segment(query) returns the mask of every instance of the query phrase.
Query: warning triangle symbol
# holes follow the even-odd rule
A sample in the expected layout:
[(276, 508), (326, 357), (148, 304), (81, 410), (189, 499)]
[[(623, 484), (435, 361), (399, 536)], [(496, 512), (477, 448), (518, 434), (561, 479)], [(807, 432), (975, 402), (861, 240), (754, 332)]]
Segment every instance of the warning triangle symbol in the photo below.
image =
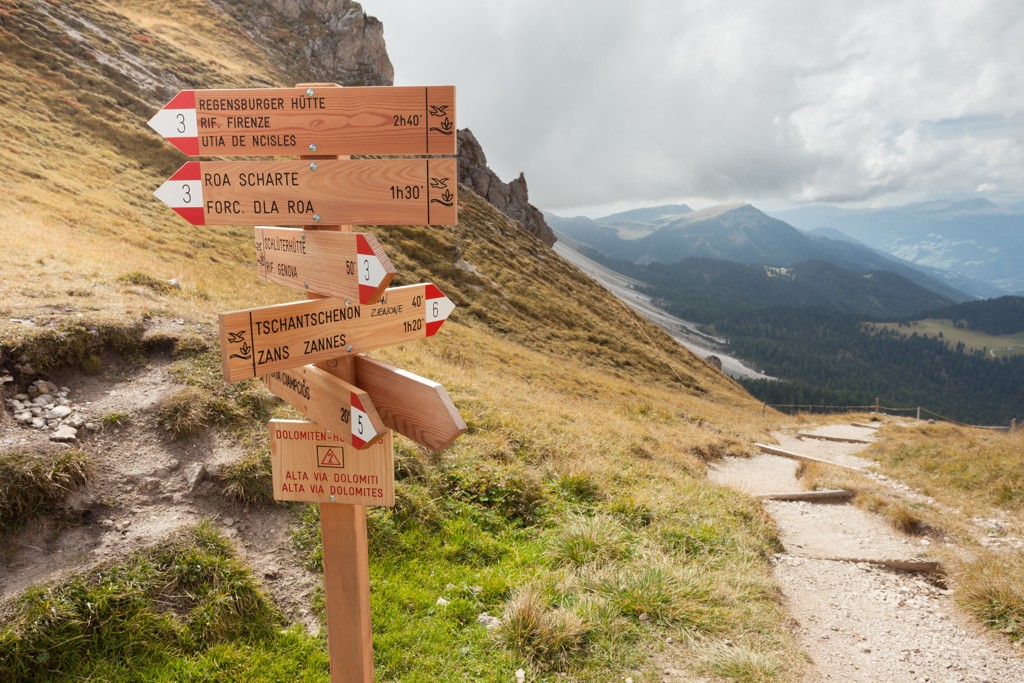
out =
[(341, 466), (341, 463), (332, 449), (328, 449), (322, 456), (321, 465), (326, 466)]

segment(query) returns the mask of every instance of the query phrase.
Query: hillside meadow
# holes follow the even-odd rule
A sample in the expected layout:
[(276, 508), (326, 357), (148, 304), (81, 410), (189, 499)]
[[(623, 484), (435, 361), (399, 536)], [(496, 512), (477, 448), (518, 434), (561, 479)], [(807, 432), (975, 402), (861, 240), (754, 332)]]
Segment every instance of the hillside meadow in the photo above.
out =
[(961, 343), (967, 350), (984, 352), (990, 359), (1024, 354), (1024, 332), (1012, 334), (995, 335), (958, 326), (950, 319), (933, 319), (929, 318), (906, 323), (875, 323), (874, 327), (890, 330), (905, 336), (914, 334), (941, 339), (951, 348), (955, 348)]
[[(637, 315), (471, 192), (463, 188), (457, 227), (372, 227), (398, 269), (395, 285), (432, 280), (459, 306), (439, 334), (429, 341), (379, 351), (373, 355), (446, 385), (470, 430), (444, 453), (430, 453), (400, 437), (396, 444), (397, 507), (369, 511), (376, 669), (379, 680), (509, 680), (523, 667), (532, 679), (656, 680), (666, 660), (703, 675), (734, 680), (788, 680), (800, 666), (767, 558), (779, 548), (771, 523), (753, 500), (706, 482), (705, 463), (767, 435), (759, 407), (742, 389)], [(145, 127), (145, 121), (177, 87), (287, 84), (229, 17), (199, 2), (87, 2), (68, 7), (13, 5), (3, 11), (0, 109), (11, 134), (0, 148), (9, 198), (0, 209), (6, 253), (0, 289), (0, 361), (9, 369), (28, 361), (38, 373), (81, 368), (106, 379), (113, 368), (168, 364), (176, 383), (166, 388), (173, 400), (139, 424), (121, 426), (116, 415), (106, 416), (112, 429), (151, 430), (155, 438), (187, 439), (212, 430), (237, 443), (245, 455), (215, 474), (228, 502), (274, 510), (295, 537), (287, 549), (295, 564), (317, 573), (320, 549), (315, 507), (276, 504), (267, 497), (266, 419), (297, 416), (252, 381), (229, 386), (220, 379), (214, 323), (218, 312), (299, 299), (303, 294), (256, 283), (250, 227), (194, 228), (150, 195), (186, 159)], [(288, 623), (260, 569), (246, 565), (228, 537), (202, 523), (147, 546), (125, 547), (121, 559), (77, 570), (6, 603), (0, 643), (0, 678), (27, 680), (327, 680), (324, 636)], [(3, 512), (7, 552), (32, 517), (13, 504)], [(30, 483), (35, 475), (24, 463), (45, 456), (7, 449), (0, 461)], [(99, 459), (85, 438), (75, 461), (88, 482)], [(503, 619), (495, 631), (476, 621), (483, 612)], [(140, 88), (139, 69), (164, 79)], [(57, 513), (59, 495), (37, 505)], [(70, 22), (80, 26), (73, 41), (61, 27)], [(54, 460), (49, 472), (71, 466)]]

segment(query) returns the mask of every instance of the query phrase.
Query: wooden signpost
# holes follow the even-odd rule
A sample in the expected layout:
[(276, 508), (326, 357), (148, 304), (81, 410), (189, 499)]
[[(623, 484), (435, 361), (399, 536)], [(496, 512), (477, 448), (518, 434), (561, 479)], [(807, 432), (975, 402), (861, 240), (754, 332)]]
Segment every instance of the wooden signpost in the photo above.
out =
[(453, 86), (425, 87), (312, 87), (222, 90), (185, 90), (180, 92), (148, 122), (151, 127), (186, 154), (193, 156), (265, 156), (390, 154), (395, 155), (454, 155), (456, 151), (455, 116), (455, 90)]
[(293, 288), (368, 304), (376, 303), (394, 277), (395, 269), (373, 234), (318, 231), (305, 231), (300, 229), (256, 226), (255, 233), (257, 276), (262, 280)]
[(388, 289), (377, 303), (366, 306), (335, 298), (325, 298), (224, 313), (219, 316), (222, 362), (225, 379), (232, 382), (306, 364), (433, 336), (455, 308), (454, 304), (433, 284), (418, 284)]
[(447, 392), (442, 385), (377, 360), (360, 355), (355, 358), (355, 383), (374, 397), (374, 405), (385, 426), (432, 450), (441, 450), (449, 445), (468, 428)]
[(334, 434), (324, 431), (315, 423), (296, 420), (271, 420), (269, 424), (274, 498), (280, 500), (357, 505), (370, 505), (390, 507), (394, 505), (393, 446), (390, 432), (386, 432), (375, 441), (371, 447), (360, 450), (353, 449)]
[(193, 225), (250, 225), (266, 222), (283, 225), (387, 224), (451, 225), (457, 222), (457, 187), (455, 159), (326, 159), (314, 161), (291, 160), (187, 161), (154, 194)]
[(264, 377), (264, 385), (274, 394), (300, 411), (326, 429), (360, 450), (387, 430), (367, 392), (315, 366), (310, 365), (274, 372)]
[(352, 233), (349, 223), (450, 225), (457, 222), (457, 183), (455, 159), (338, 159), (347, 154), (455, 155), (455, 99), (453, 86), (417, 88), (340, 88), (332, 84), (301, 84), (298, 88), (182, 91), (153, 117), (149, 125), (188, 155), (301, 155), (301, 160), (187, 162), (154, 194), (194, 225), (241, 225), (267, 222), (304, 228), (255, 227), (256, 261), (258, 278), (308, 293), (305, 301), (220, 314), (222, 369), (228, 382), (260, 375), (269, 390), (310, 417), (314, 422), (274, 420), (269, 423), (274, 499), (320, 503), (329, 656), (333, 683), (374, 680), (370, 616), (370, 592), (365, 505), (394, 505), (392, 429), (431, 449), (445, 448), (467, 428), (441, 385), (364, 356), (359, 352), (433, 336), (455, 308), (453, 303), (432, 283), (389, 288), (395, 269), (372, 235)]

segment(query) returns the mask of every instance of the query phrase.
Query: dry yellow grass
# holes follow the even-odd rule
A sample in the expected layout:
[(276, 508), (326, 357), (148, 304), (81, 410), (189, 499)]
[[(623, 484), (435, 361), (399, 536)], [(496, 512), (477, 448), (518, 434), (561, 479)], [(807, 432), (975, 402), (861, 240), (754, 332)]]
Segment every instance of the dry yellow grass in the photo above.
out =
[(1020, 519), (1019, 515), (1024, 509), (1024, 429), (1011, 432), (964, 427), (944, 423), (887, 426), (882, 433), (882, 441), (869, 449), (865, 455), (879, 461), (887, 472), (945, 503), (976, 515), (1000, 511)]

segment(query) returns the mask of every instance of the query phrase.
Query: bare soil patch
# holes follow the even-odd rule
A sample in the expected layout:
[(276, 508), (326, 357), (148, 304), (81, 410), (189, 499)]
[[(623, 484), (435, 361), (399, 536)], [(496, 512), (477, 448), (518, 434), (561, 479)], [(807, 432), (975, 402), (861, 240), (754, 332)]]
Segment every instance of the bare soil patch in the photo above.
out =
[[(208, 518), (227, 536), (289, 618), (304, 622), (312, 630), (319, 629), (309, 601), (320, 579), (294, 561), (288, 525), (293, 515), (288, 507), (250, 508), (224, 495), (215, 475), (220, 467), (244, 455), (236, 443), (210, 429), (189, 440), (175, 440), (158, 425), (154, 409), (163, 398), (182, 388), (168, 375), (169, 360), (155, 357), (143, 365), (126, 365), (109, 358), (106, 372), (96, 377), (68, 371), (49, 379), (70, 389), (73, 402), (88, 419), (103, 423), (104, 417), (117, 416), (120, 425), (108, 423), (94, 434), (82, 429), (76, 446), (87, 452), (95, 463), (95, 475), (87, 489), (77, 492), (70, 501), (76, 509), (39, 515), (8, 536), (0, 562), (0, 601), (6, 601), (35, 583), (50, 581), (126, 555), (164, 537), (180, 527)], [(5, 416), (0, 423), (0, 447), (28, 451), (52, 448), (48, 432), (24, 427)], [(194, 472), (200, 465), (207, 473), (196, 483)]]

